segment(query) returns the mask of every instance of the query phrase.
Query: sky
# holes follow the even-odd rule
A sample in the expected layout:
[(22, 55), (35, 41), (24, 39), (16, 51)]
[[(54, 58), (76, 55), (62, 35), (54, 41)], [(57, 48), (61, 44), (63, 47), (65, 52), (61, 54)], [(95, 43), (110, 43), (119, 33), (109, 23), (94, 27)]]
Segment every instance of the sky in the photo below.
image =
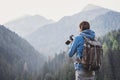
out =
[(61, 19), (61, 18), (65, 16), (69, 16), (79, 12), (87, 5), (89, 4), (93, 4), (99, 6), (110, 9), (120, 12), (120, 0), (0, 0), (0, 24), (4, 24), (5, 23), (16, 19), (26, 15), (39, 15), (43, 16), (48, 19), (53, 19), (51, 20), (57, 21)]

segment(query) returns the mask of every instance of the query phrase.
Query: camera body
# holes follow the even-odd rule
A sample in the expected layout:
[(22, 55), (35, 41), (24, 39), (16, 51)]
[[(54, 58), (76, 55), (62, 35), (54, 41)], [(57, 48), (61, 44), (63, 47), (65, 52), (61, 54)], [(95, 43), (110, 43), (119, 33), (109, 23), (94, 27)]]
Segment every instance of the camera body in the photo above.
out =
[(68, 38), (70, 39), (66, 41), (65, 44), (68, 45), (73, 41), (73, 39), (74, 35), (72, 35)]

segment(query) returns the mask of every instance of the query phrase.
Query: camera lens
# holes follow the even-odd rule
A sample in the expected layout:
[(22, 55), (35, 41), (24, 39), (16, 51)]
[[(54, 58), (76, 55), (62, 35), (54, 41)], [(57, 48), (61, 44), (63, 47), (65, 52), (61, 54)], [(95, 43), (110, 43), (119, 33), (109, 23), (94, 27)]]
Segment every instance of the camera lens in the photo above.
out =
[(64, 43), (67, 45), (71, 44), (70, 43), (70, 41), (68, 40)]

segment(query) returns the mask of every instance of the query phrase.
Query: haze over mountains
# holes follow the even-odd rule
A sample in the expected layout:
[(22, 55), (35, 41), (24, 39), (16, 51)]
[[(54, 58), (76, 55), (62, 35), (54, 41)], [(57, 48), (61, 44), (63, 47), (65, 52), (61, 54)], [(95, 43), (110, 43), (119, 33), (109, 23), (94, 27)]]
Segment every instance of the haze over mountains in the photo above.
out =
[[(39, 52), (43, 53), (48, 56), (49, 55), (55, 55), (53, 54), (58, 53), (63, 50), (66, 50), (65, 41), (70, 37), (68, 36), (72, 34), (75, 35), (79, 34), (79, 27), (80, 22), (86, 20), (90, 22), (91, 28), (93, 30), (96, 32), (96, 36), (98, 37), (103, 35), (112, 30), (119, 29), (120, 27), (120, 13), (118, 12), (113, 11), (109, 9), (108, 9), (98, 6), (90, 4), (89, 4), (80, 12), (70, 16), (66, 16), (61, 19), (57, 22), (51, 23), (51, 21), (47, 20), (46, 24), (44, 26), (40, 26), (43, 22), (36, 18), (40, 17), (38, 16), (36, 16), (34, 20), (34, 17), (30, 17), (30, 22), (29, 20), (27, 21), (23, 19), (19, 21), (19, 20), (14, 23), (14, 20), (12, 24), (11, 23), (7, 26), (14, 24), (17, 25), (18, 22), (19, 23), (20, 23), (20, 26), (21, 27), (14, 27), (18, 29), (15, 30), (13, 26), (12, 28), (11, 26), (11, 30), (13, 28), (13, 32), (14, 31), (19, 34), (27, 34), (29, 35), (23, 37), (29, 42), (29, 43), (33, 45), (33, 47), (39, 51)], [(21, 25), (21, 22), (25, 22), (23, 23)], [(23, 29), (26, 27), (27, 27), (27, 29)], [(20, 28), (22, 29), (20, 30), (19, 28)]]
[[(71, 16), (66, 16), (57, 22), (54, 22), (37, 15), (35, 16), (27, 16), (17, 20), (10, 22), (7, 27), (8, 27), (12, 30), (9, 30), (6, 26), (0, 25), (0, 80), (51, 80), (68, 80), (66, 79), (73, 80), (74, 78), (74, 71), (73, 60), (68, 58), (66, 50), (67, 46), (66, 47), (65, 42), (69, 37), (69, 35), (73, 34), (75, 36), (79, 34), (79, 27), (80, 22), (85, 20), (89, 21), (91, 25), (91, 29), (95, 31), (97, 37), (101, 37), (98, 39), (102, 42), (104, 51), (103, 61), (103, 65), (101, 70), (97, 77), (98, 79), (96, 80), (120, 80), (120, 75), (119, 77), (120, 71), (119, 56), (120, 48), (119, 43), (120, 45), (120, 13), (94, 5), (88, 5), (80, 12)], [(56, 55), (55, 56), (52, 60), (51, 57), (50, 57), (47, 60), (44, 55), (48, 56), (53, 56), (54, 54)], [(59, 55), (56, 54), (55, 53), (59, 53)], [(23, 36), (23, 38), (20, 37)], [(117, 31), (112, 31), (115, 30)]]
[(29, 73), (38, 71), (42, 66), (44, 62), (44, 56), (34, 49), (28, 42), (17, 35), (16, 33), (12, 32), (8, 29), (1, 25), (0, 26), (0, 79), (3, 80), (18, 80), (18, 78), (22, 77), (22, 76), (25, 72)]
[[(68, 39), (69, 35), (73, 34), (75, 35), (79, 34), (79, 28), (78, 26), (80, 22), (85, 20), (89, 21), (91, 25), (91, 29), (94, 30), (95, 30), (97, 38), (99, 36), (101, 36), (112, 30), (114, 30), (120, 28), (120, 22), (119, 24), (120, 20), (120, 13), (112, 11), (112, 10), (107, 9), (97, 6), (92, 5), (89, 5), (84, 8), (86, 9), (81, 12), (71, 16), (66, 16), (62, 18), (62, 19), (57, 22), (52, 24), (46, 25), (34, 32), (28, 36), (27, 37), (26, 39), (38, 50), (43, 53), (51, 55), (58, 52), (62, 50), (65, 50), (67, 46), (65, 46), (64, 42)], [(91, 6), (91, 9), (90, 7)]]
[(4, 24), (6, 27), (13, 31), (14, 31), (21, 36), (23, 36), (23, 37), (33, 32), (39, 28), (47, 24), (53, 23), (54, 21), (53, 20), (49, 20), (41, 16), (37, 15), (31, 16), (32, 15), (28, 15), (24, 16), (20, 18), (9, 22)]

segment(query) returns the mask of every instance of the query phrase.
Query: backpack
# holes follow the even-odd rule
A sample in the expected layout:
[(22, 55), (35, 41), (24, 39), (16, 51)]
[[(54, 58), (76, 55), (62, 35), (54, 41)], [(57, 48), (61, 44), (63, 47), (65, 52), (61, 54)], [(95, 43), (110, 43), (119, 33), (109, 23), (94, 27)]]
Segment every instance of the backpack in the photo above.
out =
[(84, 69), (91, 71), (98, 71), (101, 67), (102, 59), (103, 55), (103, 51), (102, 46), (100, 42), (96, 40), (91, 40), (88, 38), (84, 37), (84, 42), (85, 40), (84, 45), (84, 49), (83, 50), (82, 57), (80, 59), (76, 59), (76, 61), (82, 64)]

